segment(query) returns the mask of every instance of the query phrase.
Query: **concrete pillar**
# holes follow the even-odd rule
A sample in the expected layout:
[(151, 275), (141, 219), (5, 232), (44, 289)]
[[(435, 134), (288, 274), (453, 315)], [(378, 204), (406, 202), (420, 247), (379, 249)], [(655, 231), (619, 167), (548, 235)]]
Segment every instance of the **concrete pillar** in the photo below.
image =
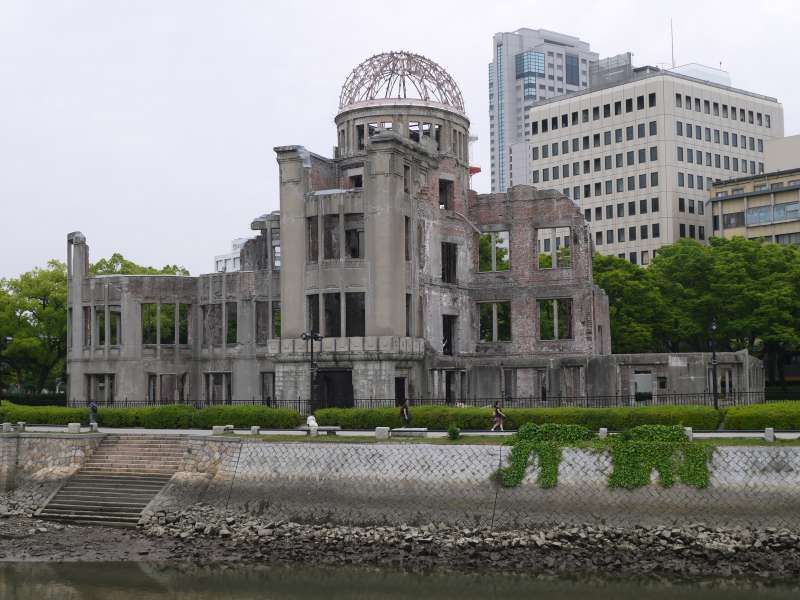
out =
[(280, 206), (282, 257), (282, 271), (280, 281), (282, 299), (293, 299), (282, 303), (282, 338), (299, 338), (305, 329), (305, 266), (306, 262), (305, 201), (305, 193), (309, 190), (308, 174), (303, 157), (308, 155), (304, 147), (297, 146), (276, 148), (280, 179)]
[(775, 442), (775, 433), (774, 428), (769, 427), (764, 429), (764, 440), (768, 442)]

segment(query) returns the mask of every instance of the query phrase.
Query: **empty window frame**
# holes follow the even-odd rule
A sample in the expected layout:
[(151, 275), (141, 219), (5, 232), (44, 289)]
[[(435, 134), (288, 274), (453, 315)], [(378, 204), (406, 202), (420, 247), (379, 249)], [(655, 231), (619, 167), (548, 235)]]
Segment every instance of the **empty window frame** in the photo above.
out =
[(95, 346), (106, 346), (106, 318), (105, 305), (94, 306), (95, 320)]
[[(537, 263), (539, 269), (564, 269), (572, 268), (571, 230), (567, 227), (560, 228), (538, 228), (536, 231), (536, 252), (538, 256)], [(610, 207), (613, 212), (613, 206)]]
[(313, 263), (318, 261), (319, 252), (318, 233), (318, 218), (316, 216), (306, 218), (307, 261)]
[(441, 245), (441, 255), (442, 281), (446, 283), (456, 283), (457, 279), (457, 259), (458, 247), (456, 243), (442, 242)]
[(158, 325), (157, 322), (157, 305), (154, 303), (141, 303), (142, 329), (142, 344), (149, 345), (153, 345), (158, 343), (157, 332)]
[(175, 343), (175, 304), (161, 304), (159, 308), (159, 323), (160, 327), (159, 332), (159, 343), (162, 345), (169, 345)]
[(182, 345), (187, 345), (189, 342), (189, 323), (190, 305), (181, 303), (182, 304), (178, 304), (177, 328), (178, 336), (178, 343)]
[(411, 242), (410, 238), (411, 230), (411, 221), (410, 217), (406, 216), (404, 218), (404, 244), (405, 260), (410, 262), (411, 258), (410, 256)]
[(365, 292), (345, 292), (346, 330), (346, 337), (363, 337), (365, 334)]
[(324, 259), (337, 259), (340, 257), (339, 250), (340, 235), (339, 230), (339, 215), (332, 215), (324, 215), (323, 220), (324, 228), (323, 237)]
[(541, 340), (555, 340), (572, 339), (573, 335), (572, 326), (572, 298), (558, 298), (554, 299), (537, 299), (539, 319), (539, 332)]
[(492, 232), (484, 233), (479, 236), (479, 272), (502, 271), (510, 270), (510, 256), (509, 231)]
[(324, 331), (323, 335), (326, 337), (341, 337), (341, 296), (339, 292), (323, 293), (324, 319)]
[(231, 401), (232, 397), (232, 378), (230, 372), (215, 372), (211, 373), (205, 373), (205, 390), (206, 400), (210, 403), (226, 403)]
[(225, 304), (226, 314), (226, 336), (225, 338), (226, 344), (232, 345), (237, 344), (237, 326), (238, 322), (237, 315), (237, 302), (228, 302)]
[(479, 320), (479, 337), (481, 342), (491, 343), (492, 342), (504, 342), (511, 341), (511, 302), (483, 302), (478, 304)]
[(319, 305), (319, 294), (311, 294), (306, 297), (307, 311), (307, 326), (309, 331), (320, 333)]
[(121, 345), (122, 341), (121, 339), (122, 335), (122, 313), (121, 306), (112, 305), (108, 307), (109, 344), (112, 346), (116, 346)]
[(453, 210), (453, 202), (454, 182), (450, 180), (439, 178), (439, 208), (443, 210)]
[(456, 315), (442, 315), (442, 354), (447, 355), (454, 355), (457, 316)]
[(345, 254), (346, 258), (355, 259), (363, 259), (365, 247), (364, 244), (365, 240), (364, 217), (364, 213), (351, 213), (345, 215), (344, 221), (345, 223)]
[(281, 336), (281, 305), (280, 301), (273, 301), (271, 306), (272, 326), (272, 334), (273, 338), (279, 339)]

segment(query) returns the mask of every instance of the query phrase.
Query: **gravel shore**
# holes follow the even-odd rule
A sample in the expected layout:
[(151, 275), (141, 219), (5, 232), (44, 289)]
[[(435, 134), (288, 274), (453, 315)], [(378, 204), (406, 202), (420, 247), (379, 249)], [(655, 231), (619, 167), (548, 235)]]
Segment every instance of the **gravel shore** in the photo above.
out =
[(800, 575), (800, 533), (787, 530), (716, 529), (699, 523), (679, 528), (626, 528), (559, 524), (533, 529), (496, 531), (431, 524), (426, 526), (362, 527), (322, 524), (312, 525), (281, 521), (269, 522), (243, 514), (223, 513), (213, 507), (195, 506), (179, 513), (157, 513), (146, 516), (138, 530), (56, 524), (20, 514), (0, 513), (0, 561), (167, 561), (205, 565), (234, 562), (244, 564), (387, 567), (416, 571), (435, 569), (466, 572), (483, 571), (548, 575), (599, 575), (617, 577), (663, 577), (671, 579), (741, 578), (777, 581), (796, 580)]

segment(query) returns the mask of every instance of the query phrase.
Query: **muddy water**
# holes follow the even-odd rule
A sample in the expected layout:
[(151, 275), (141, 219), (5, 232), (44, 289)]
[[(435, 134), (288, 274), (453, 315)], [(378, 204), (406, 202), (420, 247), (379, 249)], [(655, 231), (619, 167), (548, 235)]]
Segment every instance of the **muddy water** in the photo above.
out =
[(155, 563), (0, 563), (0, 597), (4, 600), (174, 600), (249, 599), (254, 598), (311, 600), (364, 599), (418, 600), (425, 598), (468, 600), (474, 599), (527, 598), (562, 600), (668, 600), (786, 600), (800, 598), (800, 587), (763, 587), (749, 582), (731, 582), (721, 587), (705, 583), (625, 582), (596, 579), (585, 581), (542, 580), (520, 576), (444, 574), (409, 574), (386, 570), (329, 570), (296, 568), (240, 568), (225, 566), (202, 567), (166, 565)]

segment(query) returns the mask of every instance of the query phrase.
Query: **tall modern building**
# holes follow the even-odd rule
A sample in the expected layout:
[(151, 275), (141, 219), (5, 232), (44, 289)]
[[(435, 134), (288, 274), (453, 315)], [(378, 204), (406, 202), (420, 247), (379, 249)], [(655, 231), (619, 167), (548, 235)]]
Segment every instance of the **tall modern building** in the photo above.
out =
[(627, 79), (562, 97), (540, 101), (528, 110), (529, 121), (528, 141), (512, 145), (509, 178), (512, 185), (525, 184), (562, 191), (581, 207), (589, 223), (596, 251), (646, 265), (658, 248), (684, 237), (705, 240), (711, 235), (711, 213), (707, 210), (708, 192), (714, 182), (763, 173), (766, 141), (783, 137), (783, 107), (776, 99), (678, 73), (650, 67), (632, 68)]
[(491, 192), (505, 192), (510, 185), (509, 172), (509, 145), (523, 140), (527, 124), (526, 110), (536, 101), (578, 91), (589, 86), (589, 66), (598, 60), (598, 55), (590, 50), (589, 44), (575, 37), (541, 29), (537, 30), (524, 28), (515, 31), (495, 34), (493, 38), (493, 59), (489, 66), (489, 91), (491, 170)]

